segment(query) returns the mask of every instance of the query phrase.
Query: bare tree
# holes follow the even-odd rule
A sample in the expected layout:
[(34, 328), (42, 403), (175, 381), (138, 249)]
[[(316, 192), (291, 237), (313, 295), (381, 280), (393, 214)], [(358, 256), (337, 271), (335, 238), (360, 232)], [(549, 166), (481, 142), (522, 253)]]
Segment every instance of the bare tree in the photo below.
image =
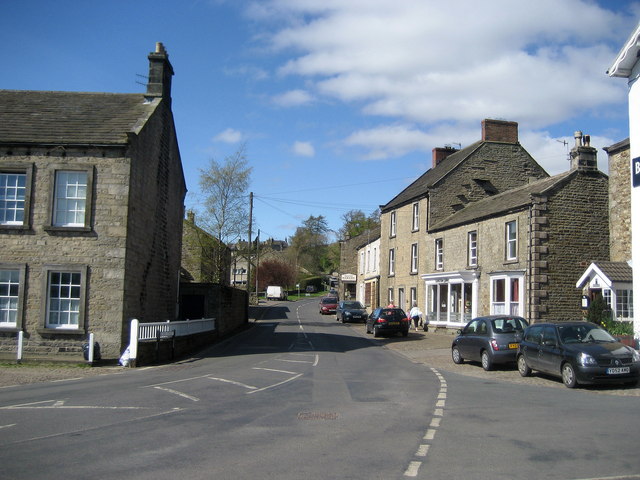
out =
[(236, 152), (224, 158), (221, 162), (211, 158), (207, 169), (200, 169), (200, 188), (205, 197), (203, 221), (203, 228), (217, 238), (220, 242), (213, 252), (215, 265), (223, 265), (225, 252), (228, 244), (237, 242), (248, 229), (249, 215), (248, 191), (252, 169), (248, 164), (246, 153), (246, 145), (242, 144)]

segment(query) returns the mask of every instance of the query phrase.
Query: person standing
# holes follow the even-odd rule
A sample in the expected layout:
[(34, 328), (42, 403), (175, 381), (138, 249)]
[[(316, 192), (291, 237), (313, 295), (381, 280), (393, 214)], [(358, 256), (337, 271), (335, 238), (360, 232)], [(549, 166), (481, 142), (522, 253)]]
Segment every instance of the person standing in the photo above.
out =
[(422, 317), (423, 314), (417, 305), (417, 302), (414, 302), (412, 307), (409, 313), (409, 317), (413, 320), (414, 326), (416, 331), (418, 331), (418, 326)]

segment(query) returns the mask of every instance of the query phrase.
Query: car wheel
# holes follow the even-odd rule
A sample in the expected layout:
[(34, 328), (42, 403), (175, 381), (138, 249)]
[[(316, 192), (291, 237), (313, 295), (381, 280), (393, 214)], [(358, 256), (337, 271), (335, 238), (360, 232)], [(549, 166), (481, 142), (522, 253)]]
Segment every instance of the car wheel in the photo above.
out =
[(561, 367), (562, 376), (562, 380), (564, 384), (567, 388), (573, 388), (577, 385), (577, 381), (574, 369), (572, 365), (568, 361)]
[(379, 329), (374, 326), (373, 327), (373, 335), (374, 337), (378, 337), (380, 336)]
[(527, 365), (524, 355), (520, 355), (517, 359), (517, 364), (518, 370), (520, 374), (522, 377), (526, 377), (530, 376), (532, 372), (531, 368)]
[(366, 334), (371, 334), (371, 332), (368, 324), (366, 323), (365, 322)]
[(481, 360), (482, 366), (485, 371), (490, 371), (493, 367), (493, 363), (489, 354), (485, 349), (481, 353)]
[(457, 346), (453, 346), (455, 347), (452, 347), (452, 359), (455, 364), (460, 364), (464, 363), (464, 360), (461, 355)]
[(408, 328), (407, 330), (403, 330), (402, 332), (402, 336), (405, 337), (409, 336), (408, 335)]

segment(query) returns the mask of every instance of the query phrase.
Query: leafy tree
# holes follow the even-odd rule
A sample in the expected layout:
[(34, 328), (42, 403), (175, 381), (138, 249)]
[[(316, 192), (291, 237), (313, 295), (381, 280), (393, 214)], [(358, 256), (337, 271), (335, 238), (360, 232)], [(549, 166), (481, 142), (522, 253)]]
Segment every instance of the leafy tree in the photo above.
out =
[(380, 223), (380, 213), (378, 209), (368, 216), (367, 216), (360, 210), (351, 210), (342, 215), (343, 225), (338, 232), (341, 239), (345, 240), (359, 235), (366, 231), (377, 227)]
[(329, 228), (326, 220), (324, 216), (312, 216), (308, 217), (289, 240), (289, 247), (288, 252), (290, 260), (294, 264), (298, 271), (306, 271), (310, 273), (314, 273), (323, 272), (322, 259), (326, 254)]
[(203, 220), (203, 228), (222, 242), (212, 251), (213, 261), (216, 265), (223, 265), (226, 245), (235, 242), (245, 234), (248, 229), (249, 216), (247, 195), (252, 169), (248, 164), (246, 153), (246, 146), (243, 144), (232, 154), (219, 161), (211, 159), (206, 169), (200, 169), (200, 188), (205, 197)]

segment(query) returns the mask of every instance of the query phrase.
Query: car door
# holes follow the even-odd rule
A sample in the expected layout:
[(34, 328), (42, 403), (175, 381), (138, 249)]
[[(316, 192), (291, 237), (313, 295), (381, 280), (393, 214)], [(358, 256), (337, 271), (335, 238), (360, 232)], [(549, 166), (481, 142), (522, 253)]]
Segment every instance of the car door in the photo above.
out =
[(539, 354), (542, 338), (542, 326), (532, 326), (526, 330), (521, 346), (521, 351), (525, 358), (528, 366), (532, 369), (539, 370)]
[(483, 321), (480, 319), (476, 319), (467, 324), (461, 332), (457, 344), (462, 357), (470, 359), (479, 359), (479, 352), (475, 351), (478, 340), (478, 333), (480, 329), (480, 326)]
[(556, 327), (551, 325), (548, 325), (543, 327), (542, 336), (542, 340), (538, 354), (539, 370), (542, 371), (553, 374), (560, 374), (560, 366), (562, 357)]

